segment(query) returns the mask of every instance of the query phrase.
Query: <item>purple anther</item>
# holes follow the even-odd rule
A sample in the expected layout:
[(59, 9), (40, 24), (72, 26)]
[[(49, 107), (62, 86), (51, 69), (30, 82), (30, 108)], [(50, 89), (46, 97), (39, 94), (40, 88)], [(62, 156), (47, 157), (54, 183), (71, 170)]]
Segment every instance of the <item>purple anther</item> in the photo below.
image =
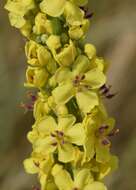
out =
[(59, 131), (59, 135), (63, 137), (64, 135), (65, 134), (61, 131)]
[(107, 100), (108, 99), (111, 99), (117, 95), (117, 93), (113, 94), (110, 94), (106, 95)]
[(62, 141), (63, 146), (65, 143), (64, 138)]
[(102, 140), (102, 144), (105, 145), (109, 145), (110, 143), (110, 141), (109, 140), (105, 138), (105, 139)]
[(91, 13), (87, 13), (85, 16), (86, 19), (91, 19), (93, 17), (94, 13), (92, 11)]
[(99, 131), (101, 134), (105, 132), (105, 130), (109, 128), (109, 126), (108, 125), (104, 125), (100, 127), (99, 130)]
[(112, 132), (107, 135), (110, 137), (112, 137), (118, 134), (119, 133), (119, 129), (115, 129), (111, 131)]

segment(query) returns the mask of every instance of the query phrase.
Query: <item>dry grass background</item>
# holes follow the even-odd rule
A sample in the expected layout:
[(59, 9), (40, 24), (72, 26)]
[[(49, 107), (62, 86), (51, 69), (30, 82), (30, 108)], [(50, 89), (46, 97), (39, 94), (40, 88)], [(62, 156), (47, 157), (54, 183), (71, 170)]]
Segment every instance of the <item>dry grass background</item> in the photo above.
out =
[[(96, 45), (99, 55), (104, 56), (107, 60), (111, 62), (108, 73), (109, 82), (107, 82), (113, 86), (113, 91), (118, 92), (118, 95), (112, 100), (105, 102), (110, 114), (115, 117), (117, 121), (117, 125), (120, 129), (120, 133), (113, 141), (113, 151), (118, 154), (120, 161), (120, 169), (106, 180), (110, 190), (136, 190), (136, 179), (135, 181), (136, 173), (135, 171), (136, 167), (136, 129), (135, 125), (136, 121), (136, 46), (136, 0), (126, 0), (122, 1), (116, 0), (89, 0), (89, 6), (91, 11), (95, 13), (88, 35), (88, 40)], [(27, 156), (31, 149), (31, 147), (27, 141), (25, 136), (27, 131), (29, 131), (33, 121), (31, 113), (24, 115), (23, 110), (19, 109), (19, 105), (21, 101), (25, 101), (25, 90), (23, 86), (26, 65), (25, 64), (26, 61), (24, 53), (24, 41), (21, 35), (14, 29), (10, 27), (6, 12), (3, 8), (5, 1), (1, 0), (0, 3), (0, 190), (29, 190), (36, 181), (34, 177), (25, 174), (22, 164), (22, 160)]]

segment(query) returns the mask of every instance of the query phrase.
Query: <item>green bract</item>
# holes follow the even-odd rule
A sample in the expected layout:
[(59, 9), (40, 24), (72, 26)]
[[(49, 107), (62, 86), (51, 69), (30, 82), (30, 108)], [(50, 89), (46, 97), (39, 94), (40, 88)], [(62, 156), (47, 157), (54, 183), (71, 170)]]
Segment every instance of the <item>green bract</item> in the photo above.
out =
[(27, 173), (32, 174), (37, 174), (41, 186), (40, 190), (107, 190), (102, 181), (102, 179), (117, 168), (118, 160), (116, 156), (112, 155), (110, 150), (111, 144), (110, 136), (114, 136), (117, 132), (114, 128), (115, 123), (113, 119), (109, 117), (104, 107), (102, 99), (104, 96), (108, 97), (109, 89), (106, 85), (106, 77), (105, 73), (107, 69), (107, 64), (104, 59), (97, 56), (97, 52), (95, 46), (89, 43), (83, 43), (90, 24), (85, 6), (89, 0), (9, 0), (5, 6), (9, 13), (9, 18), (12, 25), (19, 29), (23, 35), (27, 38), (25, 49), (27, 60), (26, 79), (25, 86), (34, 90), (35, 95), (31, 95), (32, 101), (25, 107), (33, 111), (33, 115), (35, 120), (32, 130), (27, 133), (27, 138), (32, 145), (32, 155), (24, 161), (24, 167)]

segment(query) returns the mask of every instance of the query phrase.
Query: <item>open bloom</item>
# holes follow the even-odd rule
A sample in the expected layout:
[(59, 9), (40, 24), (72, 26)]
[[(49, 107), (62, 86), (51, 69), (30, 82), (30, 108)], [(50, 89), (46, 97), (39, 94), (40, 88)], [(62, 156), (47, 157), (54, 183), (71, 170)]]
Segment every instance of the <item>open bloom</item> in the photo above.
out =
[(77, 103), (80, 109), (83, 113), (87, 113), (91, 111), (95, 106), (99, 104), (99, 99), (97, 94), (97, 90), (106, 83), (106, 78), (102, 71), (97, 68), (92, 68), (94, 69), (89, 70), (90, 63), (89, 59), (85, 56), (84, 55), (80, 55), (76, 60), (73, 66), (72, 72), (69, 68), (63, 67), (62, 67), (57, 71), (55, 75), (55, 79), (58, 83), (59, 85), (54, 89), (52, 93), (55, 100), (57, 104), (66, 104), (71, 98), (75, 96), (76, 98)]
[(56, 184), (59, 189), (60, 190), (107, 190), (107, 189), (104, 184), (98, 181), (94, 181), (93, 177), (90, 172), (90, 170), (85, 168), (86, 169), (81, 169), (75, 172), (74, 175), (74, 179), (72, 179), (70, 175), (67, 171), (63, 169), (63, 167), (59, 165), (55, 165), (52, 171), (52, 176), (53, 174), (54, 178)]
[(50, 155), (46, 155), (46, 156), (40, 153), (41, 154), (33, 152), (30, 158), (25, 159), (24, 162), (24, 167), (27, 173), (31, 174), (35, 174), (38, 173), (38, 177), (40, 181), (41, 185), (41, 189), (44, 190), (45, 190), (48, 182), (47, 180), (48, 180), (50, 173), (54, 163), (54, 160), (52, 156)]
[(46, 154), (56, 152), (57, 150), (59, 162), (60, 161), (63, 162), (69, 162), (73, 160), (74, 160), (75, 152), (75, 147), (74, 145), (82, 146), (84, 144), (85, 138), (85, 133), (81, 123), (78, 123), (74, 124), (75, 122), (76, 121), (74, 116), (72, 115), (67, 115), (64, 117), (60, 117), (58, 120), (58, 125), (56, 122), (54, 118), (50, 116), (47, 116), (35, 124), (35, 128), (33, 129), (36, 129), (39, 136), (33, 143), (33, 147), (36, 152), (41, 152)]
[(110, 134), (114, 127), (115, 122), (113, 118), (108, 118), (104, 116), (98, 111), (94, 116), (92, 115), (86, 116), (83, 122), (85, 124), (83, 124), (85, 128), (86, 132), (86, 140), (84, 148), (85, 148), (86, 159), (89, 160), (93, 158), (94, 156), (96, 157), (96, 161), (101, 163), (105, 163), (109, 161), (111, 156), (110, 151), (110, 146), (111, 144), (108, 138), (109, 133)]
[(94, 159), (92, 159), (89, 163), (85, 164), (85, 167), (91, 170), (92, 174), (94, 175), (96, 180), (101, 180), (110, 173), (115, 171), (117, 169), (118, 165), (118, 158), (116, 156), (112, 155), (111, 154), (109, 161), (108, 161), (104, 163), (99, 163)]

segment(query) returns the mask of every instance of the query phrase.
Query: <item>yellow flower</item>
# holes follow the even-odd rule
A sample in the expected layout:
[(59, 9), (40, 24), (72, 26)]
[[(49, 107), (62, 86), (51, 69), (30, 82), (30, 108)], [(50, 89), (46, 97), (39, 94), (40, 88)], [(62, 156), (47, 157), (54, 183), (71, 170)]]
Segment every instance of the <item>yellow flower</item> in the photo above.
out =
[(26, 55), (28, 59), (28, 63), (33, 66), (38, 66), (43, 67), (41, 66), (46, 66), (47, 70), (49, 70), (49, 72), (53, 73), (56, 69), (56, 64), (52, 57), (50, 52), (47, 49), (47, 48), (41, 45), (40, 45), (33, 41), (30, 41), (26, 43), (25, 49)]
[(64, 105), (56, 105), (56, 104), (52, 96), (49, 96), (49, 97), (45, 94), (39, 93), (39, 95), (34, 105), (34, 112), (33, 110), (34, 117), (37, 121), (38, 120), (51, 113), (51, 111), (55, 113), (57, 116), (61, 116), (69, 113), (68, 112), (68, 111), (66, 106)]
[(25, 84), (26, 87), (35, 87), (39, 88), (43, 87), (46, 83), (48, 79), (49, 74), (48, 73), (46, 69), (45, 68), (31, 67), (30, 66), (27, 68), (26, 75), (26, 80), (27, 80)]
[(54, 57), (54, 58), (59, 65), (65, 66), (69, 66), (74, 63), (75, 59), (77, 55), (77, 51), (75, 46), (73, 42), (70, 40), (69, 44), (65, 44), (63, 48), (61, 48), (60, 40), (59, 36), (52, 36), (47, 40), (47, 44), (52, 52), (52, 53)]
[(59, 117), (58, 120), (58, 125), (52, 116), (47, 116), (40, 121), (36, 123), (35, 127), (39, 134), (39, 138), (33, 143), (33, 147), (36, 152), (41, 152), (46, 154), (51, 153), (53, 153), (57, 151), (59, 161), (64, 162), (69, 162), (73, 160), (74, 160), (75, 152), (75, 147), (74, 145), (82, 146), (84, 143), (85, 139), (85, 135), (84, 130), (82, 127), (81, 123), (78, 123), (74, 124), (75, 122), (75, 117), (72, 115), (66, 115), (62, 117)]
[(113, 118), (109, 118), (103, 115), (101, 111), (99, 110), (97, 110), (94, 115), (92, 115), (86, 116), (83, 122), (84, 127), (86, 131), (86, 136), (87, 136), (84, 148), (85, 148), (86, 159), (89, 160), (91, 160), (94, 156), (96, 157), (96, 161), (100, 163), (105, 163), (109, 161), (111, 156), (110, 151), (110, 146), (111, 144), (108, 138), (108, 136), (113, 129), (114, 127), (115, 122)]
[(77, 103), (80, 109), (83, 113), (89, 113), (93, 108), (99, 104), (99, 100), (98, 98), (97, 91), (100, 87), (104, 85), (106, 81), (106, 78), (102, 71), (96, 68), (89, 70), (90, 62), (86, 56), (82, 55), (80, 55), (76, 60), (73, 66), (72, 72), (69, 68), (63, 67), (59, 68), (55, 74), (55, 78), (59, 85), (52, 91), (52, 94), (57, 104), (66, 104), (71, 98), (75, 96), (76, 98)]
[(73, 26), (78, 26), (82, 25), (84, 18), (84, 13), (78, 6), (73, 3), (69, 1), (66, 1), (64, 12), (64, 15), (66, 19), (67, 24)]
[(82, 24), (78, 26), (70, 26), (69, 29), (68, 33), (69, 33), (70, 38), (74, 40), (78, 40), (84, 38), (87, 31), (88, 31), (89, 27), (90, 24), (88, 19), (84, 19), (82, 22)]
[(94, 181), (93, 177), (90, 172), (90, 170), (85, 168), (86, 169), (81, 169), (75, 172), (74, 175), (74, 179), (72, 179), (69, 173), (65, 170), (63, 168), (61, 165), (56, 164), (53, 168), (52, 173), (53, 176), (56, 184), (59, 189), (60, 190), (93, 190), (107, 190), (107, 189), (104, 184), (98, 181)]
[(45, 155), (33, 152), (30, 158), (29, 158), (25, 160), (24, 161), (24, 167), (27, 173), (31, 174), (35, 174), (38, 173), (38, 177), (40, 181), (41, 185), (41, 189), (44, 190), (46, 189), (48, 181), (48, 178), (50, 174), (52, 167), (54, 163), (54, 160), (52, 156), (50, 155), (46, 155), (45, 157)]

